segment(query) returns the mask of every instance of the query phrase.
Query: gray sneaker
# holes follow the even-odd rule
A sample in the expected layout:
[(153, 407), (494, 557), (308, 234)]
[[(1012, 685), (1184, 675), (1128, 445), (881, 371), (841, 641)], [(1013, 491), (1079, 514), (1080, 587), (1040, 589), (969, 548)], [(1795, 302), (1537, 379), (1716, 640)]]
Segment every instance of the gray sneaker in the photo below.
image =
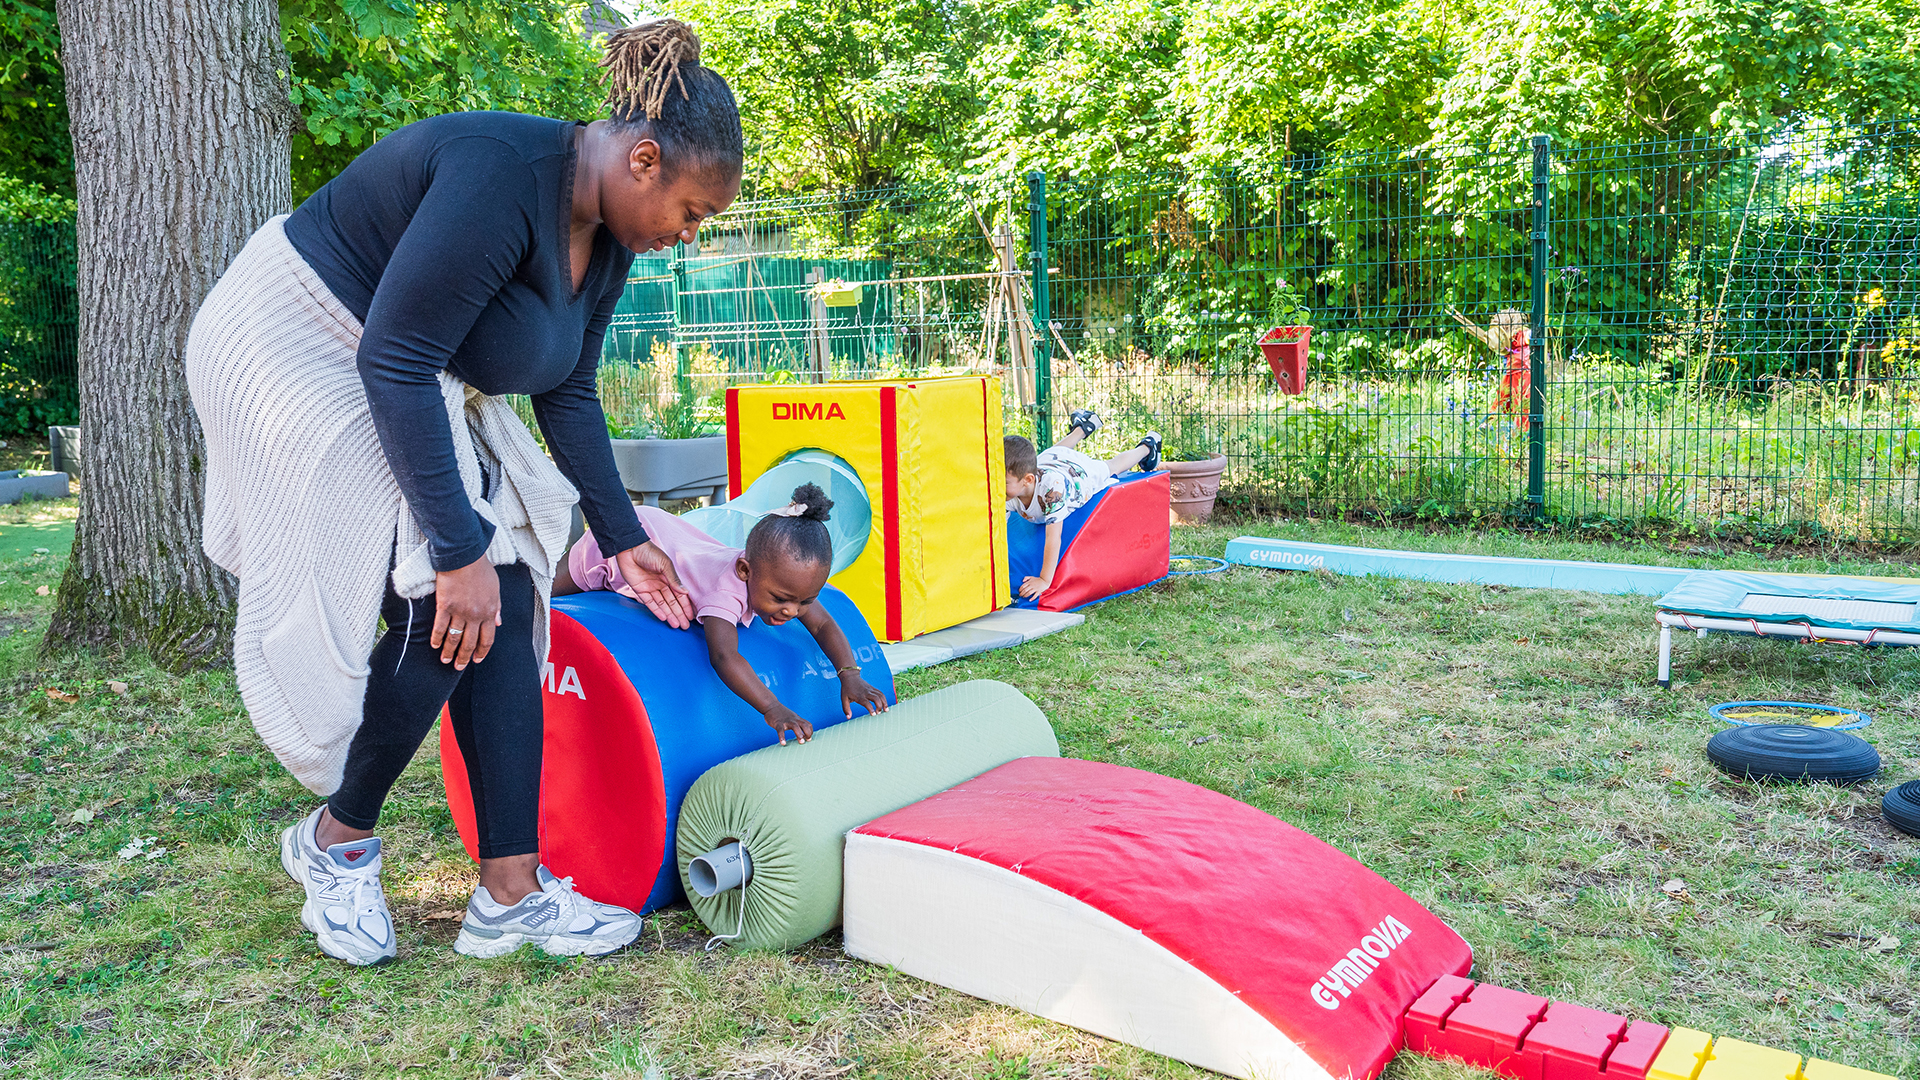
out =
[(322, 850), (317, 846), (316, 829), (321, 810), (317, 810), (283, 832), (281, 839), (281, 864), (290, 877), (303, 886), (307, 895), (300, 914), (303, 925), (315, 934), (319, 948), (328, 955), (353, 965), (374, 965), (393, 959), (397, 951), (394, 929), (379, 879), (381, 867), (381, 841), (377, 838), (339, 843)]
[(557, 878), (541, 865), (536, 872), (542, 891), (529, 894), (510, 907), (497, 904), (485, 887), (476, 887), (454, 947), (460, 954), (480, 958), (503, 956), (530, 942), (553, 956), (602, 955), (624, 947), (637, 937), (642, 927), (642, 917), (626, 909), (594, 901), (574, 891), (572, 877)]

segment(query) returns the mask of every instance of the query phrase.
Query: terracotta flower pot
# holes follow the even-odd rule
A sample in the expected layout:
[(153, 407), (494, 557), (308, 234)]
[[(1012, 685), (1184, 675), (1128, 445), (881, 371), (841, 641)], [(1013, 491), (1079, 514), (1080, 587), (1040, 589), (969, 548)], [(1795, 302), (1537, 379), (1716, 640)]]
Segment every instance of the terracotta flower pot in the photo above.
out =
[(1227, 463), (1225, 455), (1216, 453), (1209, 459), (1201, 461), (1177, 461), (1163, 460), (1160, 466), (1170, 472), (1170, 495), (1172, 512), (1179, 521), (1187, 523), (1203, 522), (1209, 519), (1220, 486), (1222, 473)]

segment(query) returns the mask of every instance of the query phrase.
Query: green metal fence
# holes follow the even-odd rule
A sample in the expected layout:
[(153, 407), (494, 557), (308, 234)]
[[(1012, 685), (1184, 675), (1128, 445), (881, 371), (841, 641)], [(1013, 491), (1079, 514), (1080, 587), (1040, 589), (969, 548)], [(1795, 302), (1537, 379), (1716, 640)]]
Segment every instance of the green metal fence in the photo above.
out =
[[(683, 428), (718, 419), (719, 391), (732, 382), (996, 370), (1006, 376), (1011, 428), (1045, 437), (1070, 408), (1095, 407), (1110, 421), (1094, 448), (1119, 449), (1145, 429), (1162, 430), (1175, 454), (1228, 456), (1227, 497), (1272, 508), (1444, 518), (1514, 515), (1867, 539), (1920, 539), (1920, 122), (1851, 127), (1801, 126), (1758, 139), (1689, 138), (1625, 145), (1514, 144), (1277, 157), (1260, 173), (1025, 178), (1005, 185), (883, 190), (744, 200), (705, 229), (701, 248), (641, 257), (608, 339), (603, 385), (616, 424)], [(73, 418), (76, 401), (74, 252), (72, 223), (0, 222), (0, 426), (21, 431)], [(1254, 343), (1270, 326), (1312, 327), (1307, 392), (1283, 395)]]
[[(720, 418), (721, 393), (728, 384), (764, 379), (841, 379), (987, 369), (987, 334), (1032, 333), (1027, 275), (998, 273), (993, 235), (1024, 254), (1026, 221), (1012, 228), (1008, 201), (954, 189), (930, 192), (890, 190), (742, 201), (703, 229), (701, 247), (637, 258), (624, 299), (610, 326), (601, 382), (610, 420), (618, 430), (692, 432), (689, 410), (710, 426)], [(1018, 305), (989, 320), (985, 313), (997, 285), (1019, 285)]]
[(12, 221), (0, 219), (0, 431), (42, 432), (47, 424), (73, 424), (78, 416), (77, 303), (75, 288), (75, 238), (73, 222)]
[[(1490, 515), (1733, 528), (1747, 532), (1881, 539), (1920, 536), (1920, 427), (1912, 424), (1920, 366), (1920, 123), (1800, 128), (1753, 140), (1700, 138), (1628, 145), (1556, 146), (1541, 137), (1509, 145), (1281, 156), (1263, 173), (1032, 178), (1004, 189), (881, 190), (740, 203), (709, 226), (700, 251), (636, 275), (635, 288), (677, 287), (680, 299), (624, 316), (677, 346), (672, 380), (655, 380), (636, 410), (683, 398), (713, 408), (722, 385), (746, 379), (997, 370), (1006, 375), (1012, 425), (1042, 435), (1072, 407), (1094, 407), (1110, 421), (1096, 445), (1116, 450), (1150, 428), (1185, 456), (1227, 455), (1227, 496), (1273, 508), (1455, 519)], [(1304, 394), (1282, 394), (1255, 341), (1278, 325), (1310, 325), (1311, 375)], [(801, 274), (813, 268), (865, 288), (860, 308), (814, 308)]]

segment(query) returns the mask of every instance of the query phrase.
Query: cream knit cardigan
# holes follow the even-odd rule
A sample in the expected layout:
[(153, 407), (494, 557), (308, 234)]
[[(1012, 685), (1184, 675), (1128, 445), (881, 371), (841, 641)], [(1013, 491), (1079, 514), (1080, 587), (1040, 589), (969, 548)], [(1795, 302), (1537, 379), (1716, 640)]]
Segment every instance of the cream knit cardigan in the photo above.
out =
[[(425, 537), (407, 507), (379, 444), (355, 359), (362, 328), (288, 242), (279, 216), (257, 231), (207, 297), (192, 325), (186, 352), (189, 389), (206, 441), (204, 547), (210, 558), (240, 580), (234, 654), (238, 688), (258, 734), (288, 770), (318, 795), (339, 787), (350, 742), (361, 721), (371, 653), (388, 575), (398, 595), (412, 599), (429, 595), (436, 584)], [(495, 565), (526, 562), (536, 584), (535, 656), (546, 657), (550, 582), (565, 549), (576, 492), (541, 450), (505, 399), (480, 394), (444, 372), (439, 376), (462, 479), (476, 512), (497, 526), (485, 556)], [(483, 460), (494, 490), (483, 493)]]

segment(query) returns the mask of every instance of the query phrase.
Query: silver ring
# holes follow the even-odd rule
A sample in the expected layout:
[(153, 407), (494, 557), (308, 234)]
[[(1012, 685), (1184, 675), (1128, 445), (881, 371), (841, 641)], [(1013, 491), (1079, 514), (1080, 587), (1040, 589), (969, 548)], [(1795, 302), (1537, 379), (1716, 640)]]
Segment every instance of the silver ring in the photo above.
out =
[(457, 629), (451, 628), (448, 630), (448, 634), (457, 636), (464, 633), (464, 629)]

